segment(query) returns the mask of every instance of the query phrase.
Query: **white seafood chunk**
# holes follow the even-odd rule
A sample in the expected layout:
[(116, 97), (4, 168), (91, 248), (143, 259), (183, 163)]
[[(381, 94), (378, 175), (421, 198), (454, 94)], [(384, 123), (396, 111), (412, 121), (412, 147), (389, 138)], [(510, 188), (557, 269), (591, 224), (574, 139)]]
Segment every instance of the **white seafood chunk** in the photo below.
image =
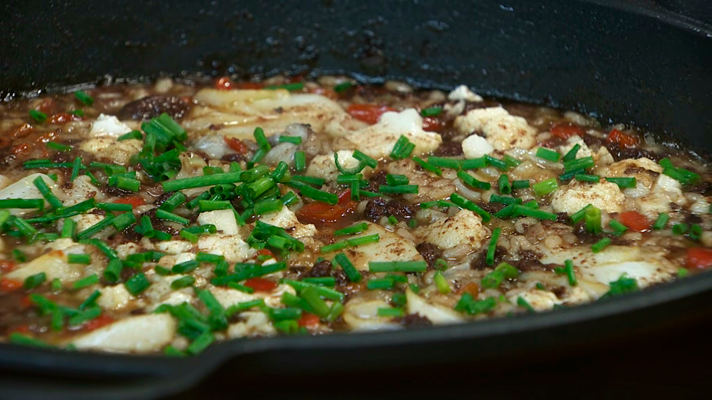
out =
[(256, 251), (253, 249), (237, 235), (223, 235), (216, 234), (212, 235), (205, 235), (201, 236), (198, 242), (198, 249), (203, 252), (220, 255), (224, 256), (226, 261), (230, 263), (242, 262), (254, 256)]
[(571, 149), (577, 145), (581, 146), (580, 147), (576, 154), (576, 158), (580, 158), (592, 156), (593, 154), (590, 148), (589, 148), (581, 137), (577, 135), (573, 135), (567, 139), (566, 144), (559, 146), (559, 154), (566, 155)]
[(115, 138), (111, 137), (98, 137), (81, 142), (80, 150), (90, 153), (101, 159), (107, 159), (114, 163), (122, 165), (127, 165), (131, 157), (137, 154), (142, 149), (143, 143), (141, 140), (134, 139), (119, 141)]
[[(415, 247), (413, 243), (394, 233), (388, 232), (380, 226), (375, 224), (369, 223), (369, 228), (364, 232), (352, 237), (359, 237), (378, 234), (381, 239), (377, 242), (344, 249), (344, 253), (358, 270), (368, 270), (368, 263), (371, 261), (413, 261), (422, 260), (422, 257)], [(330, 259), (331, 256), (324, 256)]]
[(237, 235), (239, 232), (237, 222), (233, 211), (228, 209), (229, 210), (217, 210), (200, 213), (197, 219), (198, 224), (201, 225), (210, 224), (215, 225), (216, 229), (223, 234), (228, 235)]
[[(34, 186), (33, 181), (40, 176), (56, 196), (57, 195), (60, 199), (64, 198), (64, 195), (59, 187), (51, 178), (46, 175), (38, 173), (34, 173), (23, 178), (1, 190), (0, 191), (0, 199), (44, 199), (38, 189)], [(21, 215), (26, 213), (36, 211), (31, 209), (8, 209), (12, 215)], [(44, 206), (47, 206), (46, 201)]]
[(302, 224), (297, 218), (294, 212), (284, 206), (279, 212), (263, 215), (260, 217), (260, 221), (278, 227), (284, 228), (287, 233), (293, 237), (298, 238), (314, 236), (317, 232), (316, 227), (312, 224)]
[(630, 197), (636, 198), (644, 196), (649, 193), (662, 171), (662, 166), (647, 158), (640, 158), (638, 159), (628, 159), (613, 163), (605, 169), (603, 176), (608, 177), (632, 177), (636, 178), (636, 187), (625, 189), (624, 194)]
[(247, 311), (240, 314), (241, 318), (245, 321), (232, 324), (228, 327), (227, 333), (228, 337), (232, 339), (250, 336), (271, 336), (277, 333), (276, 331), (270, 322), (268, 316), (264, 313), (260, 311)]
[(478, 158), (482, 157), (494, 151), (494, 147), (483, 137), (476, 134), (474, 134), (463, 140), (462, 145), (463, 153), (466, 159)]
[[(334, 154), (333, 153), (329, 155), (318, 155), (314, 157), (307, 168), (306, 175), (321, 178), (327, 181), (335, 181), (337, 177), (340, 173), (335, 164)], [(340, 150), (337, 152), (339, 163), (343, 168), (350, 169), (357, 167), (359, 165), (359, 161), (353, 157), (353, 150)]]
[(555, 212), (565, 212), (570, 214), (578, 211), (589, 204), (608, 212), (619, 212), (623, 211), (623, 203), (625, 200), (625, 196), (616, 184), (604, 181), (595, 184), (573, 181), (568, 185), (563, 186), (553, 194), (551, 203)]
[(453, 90), (448, 94), (448, 100), (453, 101), (458, 101), (479, 102), (483, 101), (483, 98), (472, 91), (465, 85), (459, 85)]
[(128, 317), (117, 321), (111, 324), (74, 338), (71, 343), (78, 349), (85, 350), (98, 350), (122, 353), (149, 353), (158, 351), (170, 343), (174, 336), (177, 323), (168, 313), (159, 313)]
[(393, 322), (391, 318), (378, 316), (378, 308), (389, 308), (390, 306), (385, 300), (363, 300), (359, 298), (354, 298), (346, 304), (344, 312), (342, 316), (344, 321), (349, 325), (352, 330), (357, 331), (366, 331), (391, 330), (400, 329), (399, 325)]
[(429, 225), (418, 228), (414, 233), (425, 242), (433, 243), (442, 249), (448, 249), (462, 245), (469, 245), (473, 252), (482, 247), (482, 241), (490, 234), (489, 230), (482, 225), (482, 220), (480, 216), (471, 211), (462, 209), (456, 214), (447, 218), (438, 220)]
[(101, 295), (95, 302), (104, 309), (113, 310), (119, 310), (125, 307), (131, 299), (131, 295), (122, 283), (118, 285), (104, 287), (100, 289)]
[(108, 136), (118, 138), (118, 137), (131, 131), (131, 128), (118, 120), (115, 116), (100, 114), (94, 123), (93, 123), (89, 134), (93, 137), (97, 137)]
[(37, 258), (25, 264), (21, 264), (18, 268), (4, 275), (7, 278), (22, 281), (29, 276), (44, 272), (48, 282), (56, 278), (64, 282), (69, 282), (77, 280), (81, 278), (84, 272), (84, 266), (80, 264), (68, 264), (66, 254), (62, 251), (53, 251)]
[(637, 199), (641, 213), (652, 219), (656, 218), (659, 213), (670, 211), (670, 204), (674, 203), (681, 206), (687, 204), (687, 200), (684, 196), (682, 190), (682, 186), (680, 182), (664, 174), (660, 174), (657, 179), (650, 193)]
[(460, 132), (464, 134), (469, 134), (475, 132), (481, 132), (496, 151), (504, 151), (514, 148), (529, 149), (536, 145), (536, 129), (528, 124), (524, 118), (512, 115), (501, 107), (489, 107), (491, 108), (475, 109), (470, 111), (464, 116), (460, 116), (455, 119), (454, 124), (455, 128)]
[(441, 324), (463, 322), (463, 317), (455, 311), (439, 305), (434, 305), (429, 303), (424, 299), (413, 292), (409, 289), (406, 289), (406, 296), (407, 302), (406, 304), (408, 314), (418, 314), (423, 317), (425, 317), (435, 324)]
[(359, 149), (368, 155), (375, 158), (383, 158), (389, 155), (401, 135), (407, 137), (415, 146), (412, 155), (420, 155), (434, 151), (442, 142), (441, 136), (436, 133), (424, 131), (422, 127), (422, 116), (414, 109), (407, 109), (400, 112), (385, 112), (377, 123), (352, 133), (345, 137)]

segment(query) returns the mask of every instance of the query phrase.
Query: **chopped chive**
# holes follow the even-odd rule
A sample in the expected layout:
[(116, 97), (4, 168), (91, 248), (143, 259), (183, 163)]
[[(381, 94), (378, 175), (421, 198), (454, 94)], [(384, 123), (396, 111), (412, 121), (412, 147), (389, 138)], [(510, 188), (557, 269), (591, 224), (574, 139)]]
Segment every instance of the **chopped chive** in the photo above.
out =
[(494, 259), (497, 245), (501, 232), (501, 228), (495, 228), (492, 233), (485, 260), (487, 265), (494, 265)]
[(596, 234), (602, 232), (601, 217), (601, 210), (595, 207), (591, 206), (585, 212), (585, 225), (586, 231)]
[(600, 181), (600, 176), (596, 175), (586, 174), (575, 174), (574, 177), (577, 181), (585, 182), (596, 183)]
[(76, 157), (72, 165), (72, 169), (70, 177), (70, 182), (73, 182), (77, 177), (81, 168), (82, 168), (82, 157)]
[(395, 284), (394, 280), (387, 278), (382, 278), (380, 279), (374, 279), (367, 281), (367, 290), (391, 290)]
[(592, 155), (591, 156), (585, 157), (567, 161), (564, 162), (564, 172), (568, 172), (581, 169), (584, 170), (588, 168), (593, 168), (595, 165)]
[(92, 226), (77, 234), (77, 238), (81, 240), (83, 239), (87, 239), (102, 231), (110, 226), (113, 219), (114, 218), (110, 216), (108, 216), (96, 224)]
[(90, 264), (91, 262), (91, 256), (88, 254), (68, 254), (68, 262), (71, 264)]
[(107, 244), (103, 242), (98, 239), (83, 239), (78, 242), (91, 245), (98, 249), (108, 257), (111, 258), (117, 258), (118, 256), (117, 252)]
[(123, 135), (119, 136), (118, 141), (131, 140), (133, 139), (138, 140), (142, 140), (143, 136), (140, 131), (136, 130), (132, 130), (132, 131)]
[(386, 180), (387, 184), (393, 186), (402, 185), (406, 185), (410, 182), (409, 181), (408, 177), (404, 175), (399, 175), (387, 174), (386, 176)]
[(29, 116), (37, 122), (41, 124), (47, 120), (47, 115), (44, 113), (40, 111), (36, 110), (29, 110)]
[(664, 213), (660, 213), (652, 227), (653, 230), (660, 230), (665, 228), (669, 219), (669, 215), (668, 214), (663, 212)]
[[(131, 178), (120, 176), (110, 177), (110, 185), (112, 181), (116, 182), (115, 186), (122, 189), (134, 192), (138, 192), (142, 183), (139, 180)], [(116, 178), (115, 180), (112, 178)]]
[(193, 285), (195, 282), (195, 278), (192, 276), (186, 276), (179, 278), (171, 282), (171, 289), (176, 290), (184, 288)]
[(198, 354), (205, 350), (210, 344), (212, 344), (215, 339), (213, 335), (208, 331), (201, 334), (190, 344), (186, 350), (186, 352), (193, 355)]
[(638, 284), (636, 279), (630, 277), (626, 274), (622, 274), (618, 280), (609, 283), (610, 289), (602, 298), (606, 298), (632, 292), (639, 290)]
[(672, 226), (672, 233), (677, 235), (681, 235), (685, 234), (688, 230), (689, 228), (688, 224), (684, 223), (680, 223)]
[(435, 260), (435, 268), (439, 270), (445, 270), (449, 268), (449, 266), (445, 260), (441, 258), (439, 258)]
[(427, 263), (424, 261), (369, 261), (369, 272), (423, 272), (427, 270)]
[(421, 116), (426, 117), (433, 117), (441, 114), (442, 112), (442, 107), (436, 107), (431, 107), (421, 110)]
[(409, 219), (407, 225), (412, 229), (416, 228), (418, 225), (418, 224), (416, 219)]
[(508, 167), (513, 168), (517, 167), (517, 166), (522, 164), (522, 162), (509, 155), (504, 155), (503, 160), (507, 165)]
[(229, 288), (250, 294), (254, 293), (254, 289), (253, 288), (238, 284), (239, 283), (233, 282), (229, 282), (227, 285)]
[(74, 110), (68, 111), (68, 113), (79, 117), (84, 117), (85, 115), (84, 111), (80, 109), (76, 109), (78, 110)]
[(536, 209), (520, 205), (515, 205), (513, 211), (512, 216), (526, 216), (535, 218), (541, 220), (548, 220), (555, 221), (557, 218), (556, 214), (551, 213)]
[(97, 274), (93, 274), (86, 277), (76, 281), (73, 284), (73, 289), (80, 289), (99, 283), (99, 278)]
[(460, 195), (456, 193), (451, 193), (450, 199), (454, 204), (461, 208), (467, 209), (477, 214), (481, 217), (484, 222), (489, 222), (492, 216), (486, 211), (477, 205)]
[(342, 174), (337, 176), (337, 178), (336, 182), (339, 184), (350, 184), (353, 182), (359, 182), (363, 181), (363, 175), (359, 173), (357, 174)]
[(592, 252), (594, 253), (598, 253), (600, 252), (608, 246), (612, 242), (610, 238), (603, 238), (593, 245), (591, 247)]
[(190, 272), (196, 269), (200, 264), (197, 260), (189, 260), (176, 264), (171, 268), (171, 272), (175, 274), (182, 274)]
[(280, 135), (278, 139), (279, 144), (280, 143), (291, 143), (297, 145), (301, 144), (302, 142), (302, 137), (298, 136)]
[(680, 182), (684, 185), (692, 184), (697, 182), (700, 180), (700, 176), (694, 172), (683, 169), (684, 168), (674, 167), (672, 163), (668, 158), (664, 158), (658, 163), (664, 168), (662, 173)]
[(461, 170), (456, 172), (459, 179), (463, 181), (467, 185), (471, 187), (476, 189), (487, 190), (491, 190), (491, 184), (489, 183), (480, 181), (475, 178), (466, 172)]
[(367, 230), (369, 226), (367, 222), (361, 222), (363, 223), (358, 223), (349, 227), (334, 231), (334, 236), (340, 236), (357, 234), (363, 232)]
[(499, 176), (498, 183), (500, 193), (505, 194), (510, 194), (512, 190), (512, 187), (509, 181), (509, 179), (507, 175), (503, 174)]
[(516, 203), (517, 204), (519, 204), (523, 201), (519, 198), (515, 198), (510, 196), (503, 196), (495, 194), (491, 194), (489, 201), (491, 203), (499, 203), (503, 204), (508, 205)]
[(417, 163), (419, 166), (425, 170), (440, 176), (442, 175), (442, 171), (441, 169), (418, 157), (412, 157), (413, 161)]
[(135, 296), (141, 293), (147, 289), (151, 285), (144, 273), (140, 272), (131, 277), (129, 280), (127, 280), (124, 284), (128, 292)]
[(328, 253), (328, 252), (341, 250), (345, 248), (358, 246), (378, 242), (380, 238), (379, 234), (370, 235), (347, 239), (346, 240), (322, 247), (320, 251), (323, 253)]
[(294, 153), (295, 166), (295, 170), (298, 172), (302, 171), (307, 168), (306, 167), (306, 155), (304, 151), (298, 151)]
[(405, 316), (405, 311), (401, 308), (396, 307), (392, 308), (383, 307), (377, 309), (377, 315), (381, 317), (392, 317), (399, 318)]
[(395, 225), (399, 222), (398, 221), (396, 217), (391, 215), (387, 219), (389, 224), (391, 225)]
[(44, 208), (44, 200), (40, 199), (0, 199), (0, 209), (20, 208), (23, 209), (40, 209)]
[(14, 332), (9, 334), (8, 338), (11, 343), (16, 344), (33, 347), (42, 348), (49, 348), (53, 347), (53, 346), (40, 340), (31, 337), (17, 332)]
[(488, 165), (494, 166), (496, 168), (502, 171), (504, 171), (508, 169), (508, 167), (507, 163), (494, 157), (489, 155), (485, 155), (484, 157)]
[(94, 290), (81, 304), (78, 308), (80, 309), (78, 310), (84, 310), (89, 307), (95, 304), (95, 301), (100, 297), (102, 293), (98, 290)]
[(158, 219), (175, 222), (182, 225), (187, 225), (191, 222), (189, 220), (180, 216), (165, 210), (157, 209), (155, 214)]
[(553, 192), (559, 188), (558, 184), (555, 178), (551, 178), (546, 180), (545, 180), (533, 185), (532, 187), (534, 191), (537, 196), (544, 196)]
[[(215, 200), (199, 200), (198, 203), (200, 212), (212, 211), (217, 210), (229, 210), (232, 206), (229, 201)], [(186, 223), (183, 225), (187, 225), (189, 221), (185, 219)], [(156, 213), (158, 216), (158, 211), (162, 210), (158, 210)]]
[(334, 86), (334, 91), (337, 93), (341, 93), (346, 91), (356, 86), (353, 82), (345, 81)]
[(103, 273), (104, 278), (111, 283), (117, 282), (120, 278), (120, 274), (123, 268), (123, 264), (121, 260), (117, 258), (113, 258), (109, 260), (106, 268)]
[(637, 184), (636, 179), (635, 177), (612, 177), (608, 178), (607, 176), (606, 181), (617, 184), (618, 185), (620, 189), (630, 188), (634, 188)]
[(435, 167), (439, 167), (452, 169), (459, 170), (461, 166), (461, 161), (456, 159), (432, 156), (428, 158), (427, 162), (431, 165)]
[(39, 286), (46, 281), (46, 273), (42, 272), (40, 272), (40, 273), (28, 276), (24, 281), (24, 285), (23, 283), (24, 288), (29, 290), (35, 288)]
[(34, 185), (38, 190), (51, 207), (55, 209), (60, 209), (63, 205), (60, 199), (55, 196), (51, 190), (40, 175), (33, 180)]
[(171, 212), (176, 208), (182, 204), (186, 202), (187, 198), (181, 191), (176, 192), (159, 206), (159, 209)]
[(110, 223), (115, 227), (117, 231), (122, 231), (130, 226), (136, 222), (136, 219), (132, 212), (127, 212), (114, 218)]
[(555, 272), (560, 275), (563, 274), (567, 275), (568, 281), (570, 286), (577, 286), (577, 280), (575, 275), (575, 271), (572, 260), (568, 259), (569, 260), (565, 260), (565, 267), (556, 267)]
[(314, 314), (318, 315), (319, 317), (324, 318), (329, 314), (330, 309), (328, 305), (321, 298), (317, 292), (316, 288), (312, 287), (307, 287), (301, 291), (300, 296), (305, 299), (307, 303), (312, 309)]
[(129, 212), (133, 210), (133, 206), (131, 204), (115, 203), (97, 203), (96, 206), (98, 208), (107, 211), (114, 211)]
[(562, 160), (562, 161), (566, 162), (571, 161), (576, 159), (576, 156), (578, 152), (581, 148), (581, 144), (575, 144), (564, 156)]
[(570, 218), (574, 224), (575, 224), (584, 219), (586, 211), (593, 206), (590, 204), (587, 205), (580, 210), (570, 215)]
[(295, 83), (291, 83), (279, 85), (270, 86), (266, 86), (265, 89), (268, 90), (282, 89), (290, 91), (298, 91), (303, 89), (304, 87), (304, 82), (297, 82)]
[(619, 236), (623, 234), (628, 228), (624, 225), (618, 221), (612, 218), (609, 222), (609, 227), (611, 227), (614, 231), (613, 233), (617, 236)]
[(410, 143), (409, 139), (405, 136), (401, 135), (394, 145), (390, 154), (390, 157), (395, 160), (399, 160), (408, 157), (407, 151)]
[(433, 278), (435, 283), (438, 290), (441, 294), (447, 294), (451, 292), (451, 289), (445, 278), (439, 270), (434, 276)]
[(219, 184), (234, 183), (240, 181), (241, 176), (248, 171), (243, 172), (233, 172), (203, 176), (185, 178), (162, 182), (162, 184), (164, 191), (169, 192), (199, 187), (211, 186)]
[(679, 267), (677, 274), (677, 278), (680, 279), (687, 277), (689, 274), (689, 270), (683, 267), (681, 267), (680, 269)]
[(27, 261), (27, 255), (20, 250), (18, 249), (13, 249), (11, 253), (14, 260), (21, 263)]
[(80, 101), (82, 103), (88, 106), (92, 106), (94, 102), (94, 100), (92, 97), (82, 90), (79, 90), (74, 93), (76, 99)]
[(362, 152), (359, 150), (355, 150), (352, 156), (353, 157), (359, 161), (370, 167), (375, 169), (378, 165), (378, 161)]
[(336, 282), (334, 277), (311, 277), (309, 278), (305, 278), (302, 280), (303, 282), (317, 285), (322, 286), (327, 286), (331, 287), (335, 286)]
[(334, 261), (341, 267), (348, 278), (352, 282), (359, 282), (362, 280), (362, 276), (359, 272), (353, 265), (350, 261), (347, 256), (342, 253), (338, 253), (334, 258)]
[(313, 200), (323, 202), (332, 205), (336, 205), (338, 202), (338, 196), (335, 194), (312, 188), (312, 187), (304, 185), (298, 188), (304, 197), (312, 198)]
[(305, 183), (319, 187), (323, 186), (326, 182), (326, 180), (325, 179), (316, 177), (299, 175), (294, 175), (296, 176), (292, 176), (292, 181), (296, 181)]
[(535, 312), (535, 309), (531, 306), (527, 300), (520, 296), (517, 299), (517, 305), (520, 307), (524, 308), (529, 312)]
[(68, 145), (61, 144), (53, 141), (48, 141), (47, 143), (46, 141), (46, 146), (51, 149), (56, 150), (62, 152), (67, 152), (72, 150), (72, 147)]
[(561, 156), (559, 153), (553, 150), (541, 147), (539, 147), (536, 152), (536, 156), (542, 159), (552, 162), (558, 162)]
[(265, 200), (255, 203), (254, 207), (254, 211), (256, 215), (264, 215), (281, 211), (283, 204), (280, 199), (276, 199), (272, 200)]
[(461, 160), (460, 164), (460, 168), (463, 170), (467, 170), (483, 168), (487, 165), (487, 160), (483, 157), (478, 158)]
[(380, 193), (391, 194), (417, 194), (419, 191), (419, 185), (398, 185), (396, 186), (380, 185), (379, 190)]
[(698, 224), (695, 224), (691, 225), (690, 230), (688, 236), (691, 240), (700, 240), (702, 233), (702, 227)]

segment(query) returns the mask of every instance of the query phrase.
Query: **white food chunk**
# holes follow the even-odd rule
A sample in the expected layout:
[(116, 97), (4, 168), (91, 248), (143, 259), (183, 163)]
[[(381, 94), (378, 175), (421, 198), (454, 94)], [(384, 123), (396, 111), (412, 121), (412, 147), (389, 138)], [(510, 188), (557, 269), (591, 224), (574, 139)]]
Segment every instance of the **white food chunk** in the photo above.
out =
[(240, 314), (241, 318), (245, 319), (245, 321), (232, 324), (228, 327), (227, 334), (230, 339), (233, 339), (243, 337), (266, 336), (271, 336), (276, 334), (276, 331), (270, 322), (268, 317), (265, 313), (258, 311), (248, 311)]
[(125, 124), (120, 122), (115, 116), (101, 114), (92, 125), (89, 136), (96, 137), (108, 136), (118, 138), (118, 137), (131, 131), (131, 128)]
[(638, 199), (641, 213), (652, 219), (656, 218), (657, 214), (670, 211), (670, 203), (674, 203), (681, 206), (687, 204), (687, 200), (684, 196), (682, 190), (682, 186), (680, 182), (664, 174), (660, 174), (649, 194)]
[(204, 212), (198, 215), (197, 221), (199, 225), (210, 224), (215, 225), (218, 231), (228, 235), (238, 235), (238, 226), (233, 211), (228, 209), (229, 210), (217, 210)]
[(378, 309), (391, 307), (385, 300), (363, 300), (359, 298), (355, 298), (346, 303), (343, 315), (343, 320), (350, 326), (353, 331), (366, 331), (391, 330), (400, 329), (400, 326), (387, 317), (382, 317), (378, 316)]
[[(106, 216), (94, 214), (81, 214), (69, 218), (76, 222), (76, 232), (81, 232), (91, 227), (100, 222), (106, 218)], [(107, 238), (114, 233), (115, 233), (115, 229), (111, 226), (110, 226), (100, 232), (93, 235), (93, 238), (102, 239), (102, 240)]]
[(476, 134), (473, 134), (462, 141), (462, 147), (465, 158), (469, 159), (482, 157), (493, 152), (494, 148), (485, 138)]
[(259, 221), (278, 227), (284, 228), (287, 233), (296, 238), (298, 238), (314, 236), (317, 232), (315, 225), (311, 224), (302, 224), (297, 218), (294, 212), (293, 212), (286, 207), (284, 207), (278, 212), (261, 216)]
[(131, 299), (131, 295), (122, 283), (118, 285), (104, 287), (100, 289), (101, 295), (97, 300), (97, 304), (104, 309), (113, 310), (119, 310), (125, 307)]
[(198, 139), (193, 142), (192, 147), (203, 152), (213, 159), (219, 159), (229, 152), (229, 148), (226, 144), (225, 139), (223, 135), (212, 132), (198, 138)]
[(53, 251), (37, 258), (4, 275), (6, 278), (22, 281), (29, 276), (44, 272), (48, 282), (56, 278), (64, 282), (69, 282), (77, 280), (82, 277), (84, 270), (84, 266), (80, 264), (68, 264), (66, 254), (62, 251)]
[(632, 177), (636, 178), (636, 187), (625, 189), (624, 194), (629, 197), (637, 198), (647, 195), (652, 188), (662, 170), (662, 166), (647, 158), (641, 158), (637, 159), (628, 159), (613, 163), (605, 169), (603, 176), (608, 177)]
[(589, 204), (608, 212), (619, 212), (623, 211), (623, 203), (625, 200), (625, 196), (616, 184), (605, 181), (593, 184), (575, 181), (567, 185), (563, 186), (553, 194), (551, 204), (555, 212), (565, 212), (570, 214), (578, 211)]
[(448, 94), (448, 100), (453, 101), (458, 101), (479, 102), (483, 101), (483, 98), (472, 91), (468, 87), (464, 85), (459, 85), (453, 90)]
[(181, 240), (171, 240), (169, 241), (161, 241), (155, 243), (155, 247), (158, 251), (169, 254), (177, 254), (184, 253), (189, 251), (193, 248), (193, 244), (187, 241)]
[(280, 284), (272, 292), (256, 292), (251, 294), (232, 289), (220, 287), (210, 287), (210, 291), (216, 299), (223, 307), (227, 308), (238, 303), (259, 299), (263, 299), (266, 305), (272, 307), (282, 307), (281, 298), (284, 293), (296, 294), (296, 292), (291, 286), (284, 284)]
[(578, 135), (573, 135), (567, 139), (566, 144), (559, 146), (559, 154), (566, 155), (575, 145), (579, 145), (580, 147), (576, 154), (576, 158), (580, 158), (592, 156), (593, 154), (590, 148), (586, 144), (582, 138)]
[(198, 249), (203, 252), (224, 256), (226, 260), (230, 263), (242, 262), (254, 256), (256, 251), (253, 249), (237, 235), (221, 235), (215, 234), (213, 235), (205, 235), (201, 236), (198, 242)]
[(75, 338), (72, 343), (77, 349), (86, 350), (98, 350), (123, 353), (149, 353), (158, 351), (169, 343), (173, 339), (177, 325), (174, 319), (167, 313), (162, 313), (128, 317), (117, 321), (111, 324)]
[(502, 151), (508, 150), (513, 148), (530, 149), (536, 145), (536, 137), (537, 131), (534, 127), (530, 126), (524, 118), (512, 115), (501, 107), (491, 107), (489, 108), (477, 109), (469, 111), (465, 116), (460, 116), (455, 119), (454, 124), (455, 128), (460, 132), (464, 134), (469, 134), (475, 132), (481, 132), (486, 138), (489, 143), (493, 146), (495, 150)]
[(490, 234), (489, 230), (482, 225), (482, 220), (480, 216), (469, 210), (463, 210), (457, 211), (457, 214), (447, 218), (438, 220), (429, 225), (418, 228), (414, 233), (426, 242), (432, 243), (443, 249), (448, 249), (463, 245), (468, 245), (474, 252), (482, 247), (482, 241)]
[(390, 154), (395, 144), (401, 135), (406, 136), (415, 147), (413, 155), (421, 155), (436, 150), (442, 142), (441, 136), (436, 133), (424, 131), (422, 127), (422, 116), (414, 109), (407, 109), (400, 112), (387, 112), (382, 115), (378, 123), (352, 133), (346, 137), (357, 148), (373, 158), (384, 158)]
[[(394, 233), (388, 232), (380, 226), (375, 224), (369, 223), (369, 228), (361, 234), (352, 236), (357, 237), (379, 234), (380, 240), (377, 242), (349, 248), (343, 250), (344, 253), (358, 270), (367, 271), (369, 261), (415, 261), (422, 260), (422, 257), (412, 242)], [(325, 257), (330, 259), (333, 255)]]
[[(327, 181), (335, 181), (337, 177), (340, 173), (336, 167), (333, 153), (329, 155), (318, 155), (314, 157), (307, 168), (306, 175), (321, 178)], [(341, 150), (337, 152), (340, 165), (344, 168), (348, 169), (355, 168), (360, 162), (353, 157), (353, 150)]]
[(562, 303), (562, 301), (558, 299), (554, 293), (534, 288), (525, 289), (523, 288), (517, 288), (507, 292), (506, 296), (511, 304), (516, 305), (519, 297), (521, 297), (529, 303), (535, 311), (544, 311), (553, 309), (554, 306)]
[[(36, 173), (27, 176), (8, 186), (0, 191), (0, 199), (44, 199), (38, 189), (34, 186), (33, 182), (37, 177), (41, 177), (51, 190), (56, 195), (62, 199), (64, 195), (58, 185), (50, 178), (47, 175)], [(31, 209), (8, 209), (12, 215), (21, 215), (26, 213), (36, 211)], [(46, 201), (44, 206), (47, 206)]]
[(120, 141), (112, 137), (100, 137), (83, 141), (80, 147), (81, 150), (92, 154), (101, 159), (107, 159), (115, 164), (126, 165), (132, 156), (138, 153), (142, 149), (143, 141), (135, 139)]
[(463, 321), (463, 317), (455, 311), (439, 305), (434, 305), (429, 303), (424, 299), (413, 292), (409, 289), (406, 290), (407, 308), (407, 314), (418, 314), (429, 319), (429, 320), (435, 324), (442, 324), (462, 322)]
[(90, 178), (85, 175), (77, 177), (73, 182), (72, 188), (64, 189), (66, 198), (63, 203), (65, 207), (72, 206), (94, 197), (97, 202), (103, 201), (106, 197), (97, 187), (92, 184)]

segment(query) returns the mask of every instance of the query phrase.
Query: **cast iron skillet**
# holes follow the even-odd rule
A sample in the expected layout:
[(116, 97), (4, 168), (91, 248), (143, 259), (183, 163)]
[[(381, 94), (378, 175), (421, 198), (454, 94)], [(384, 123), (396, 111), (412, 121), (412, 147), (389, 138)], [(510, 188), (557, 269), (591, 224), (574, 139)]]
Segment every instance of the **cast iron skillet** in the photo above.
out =
[[(71, 85), (153, 78), (165, 72), (177, 77), (197, 73), (240, 77), (281, 73), (348, 73), (368, 83), (397, 78), (420, 86), (448, 88), (464, 82), (482, 93), (583, 111), (604, 119), (635, 124), (663, 136), (675, 132), (675, 138), (706, 154), (712, 147), (712, 62), (712, 28), (646, 1), (534, 1), (530, 0), (409, 2), (302, 0), (298, 3), (250, 1), (235, 2), (145, 1), (135, 3), (76, 0), (71, 2), (26, 0), (3, 5), (0, 90), (5, 99), (46, 91), (71, 90)], [(180, 359), (44, 351), (0, 344), (0, 393), (1, 397), (63, 395), (75, 398), (137, 398), (164, 395), (185, 389), (228, 361), (234, 369), (278, 373), (385, 367), (527, 354), (628, 334), (708, 312), (712, 295), (712, 273), (616, 299), (560, 311), (444, 327), (384, 333), (238, 340), (215, 345), (196, 358)]]

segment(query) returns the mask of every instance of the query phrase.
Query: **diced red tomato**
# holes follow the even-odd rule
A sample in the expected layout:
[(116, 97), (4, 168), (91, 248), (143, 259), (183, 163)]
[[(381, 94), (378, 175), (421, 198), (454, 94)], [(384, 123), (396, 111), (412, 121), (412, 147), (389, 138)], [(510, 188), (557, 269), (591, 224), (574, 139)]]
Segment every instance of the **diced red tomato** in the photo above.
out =
[(6, 278), (0, 278), (0, 291), (7, 293), (16, 291), (22, 288), (24, 283), (18, 280), (17, 280)]
[(347, 204), (352, 201), (351, 200), (351, 189), (346, 189), (345, 191), (341, 192), (338, 196), (338, 203), (339, 205), (343, 205)]
[(471, 282), (464, 286), (460, 291), (460, 293), (467, 293), (471, 295), (475, 298), (477, 298), (479, 294), (479, 286), (477, 283)]
[(704, 248), (700, 248), (694, 247), (694, 248), (688, 248), (686, 264), (688, 268), (705, 269), (712, 267), (712, 249)]
[(233, 89), (234, 84), (230, 78), (228, 77), (222, 77), (217, 80), (215, 84), (215, 88), (219, 90), (228, 90)]
[(133, 206), (133, 207), (137, 207), (145, 204), (145, 199), (142, 197), (137, 195), (135, 196), (130, 196), (116, 199), (113, 203), (124, 204), (129, 204)]
[(272, 258), (276, 258), (274, 254), (270, 250), (266, 249), (261, 249), (257, 251), (255, 257), (262, 256), (269, 256)]
[(234, 84), (234, 88), (238, 89), (247, 90), (257, 90), (262, 89), (264, 88), (264, 84), (253, 82), (241, 82)]
[(307, 327), (314, 326), (319, 324), (320, 320), (318, 316), (310, 313), (309, 313), (304, 312), (298, 321), (298, 325), (301, 327)]
[(14, 261), (8, 260), (0, 260), (0, 272), (5, 273), (12, 271), (16, 266), (17, 265)]
[(438, 118), (432, 117), (426, 117), (424, 118), (423, 119), (423, 130), (431, 132), (438, 132), (443, 129), (444, 125), (442, 121), (441, 122)]
[(574, 135), (584, 136), (584, 132), (582, 128), (571, 123), (557, 123), (551, 127), (550, 132), (555, 136), (563, 139), (567, 139)]
[(30, 326), (28, 324), (24, 324), (17, 327), (12, 331), (14, 332), (24, 334), (30, 334), (31, 332)]
[(349, 114), (355, 118), (370, 124), (374, 124), (377, 123), (383, 113), (391, 111), (398, 111), (395, 109), (390, 107), (368, 104), (352, 104), (348, 106), (347, 111)]
[(300, 221), (304, 223), (333, 223), (338, 221), (349, 213), (351, 211), (348, 207), (338, 204), (333, 206), (325, 203), (316, 202), (307, 204), (296, 212), (297, 216)]
[(240, 154), (245, 154), (249, 151), (248, 150), (247, 146), (240, 140), (236, 138), (232, 138), (224, 137), (225, 142), (231, 149)]
[(29, 296), (23, 296), (20, 301), (21, 306), (24, 308), (28, 308), (33, 306), (34, 304), (32, 301)]
[(256, 291), (270, 292), (278, 286), (276, 282), (263, 278), (256, 277), (258, 278), (253, 278), (246, 280), (243, 284), (244, 286), (252, 288)]
[(84, 325), (84, 330), (91, 331), (113, 323), (116, 320), (110, 316), (104, 315), (100, 315), (100, 316), (89, 321)]
[(609, 134), (607, 141), (610, 143), (615, 143), (622, 147), (630, 148), (636, 146), (641, 140), (636, 136), (624, 133), (614, 128)]
[(59, 114), (55, 114), (48, 118), (48, 122), (52, 124), (64, 124), (68, 122), (76, 120), (80, 120), (82, 118), (73, 114), (67, 113), (57, 113)]
[(638, 232), (646, 232), (650, 230), (651, 224), (649, 220), (643, 215), (635, 211), (628, 211), (621, 213), (619, 217), (622, 224), (631, 229)]

